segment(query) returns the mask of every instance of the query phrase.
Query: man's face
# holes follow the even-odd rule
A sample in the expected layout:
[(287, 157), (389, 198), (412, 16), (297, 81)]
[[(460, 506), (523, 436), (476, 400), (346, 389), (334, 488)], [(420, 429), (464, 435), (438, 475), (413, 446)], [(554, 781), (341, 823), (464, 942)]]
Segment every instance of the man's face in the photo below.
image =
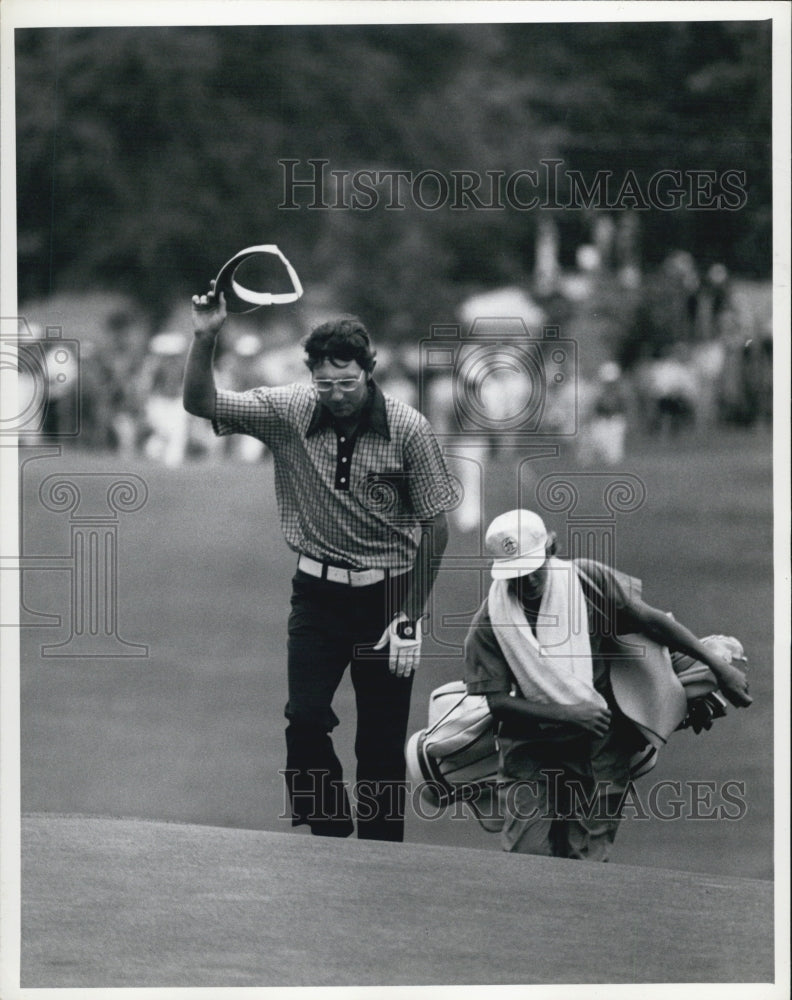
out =
[(368, 395), (368, 376), (356, 361), (325, 360), (312, 370), (312, 379), (317, 389), (318, 397), (323, 406), (337, 419), (348, 419), (357, 416), (365, 405)]
[(544, 564), (532, 573), (517, 578), (512, 582), (518, 599), (526, 601), (533, 601), (539, 599), (543, 594), (547, 584), (549, 570), (547, 559)]

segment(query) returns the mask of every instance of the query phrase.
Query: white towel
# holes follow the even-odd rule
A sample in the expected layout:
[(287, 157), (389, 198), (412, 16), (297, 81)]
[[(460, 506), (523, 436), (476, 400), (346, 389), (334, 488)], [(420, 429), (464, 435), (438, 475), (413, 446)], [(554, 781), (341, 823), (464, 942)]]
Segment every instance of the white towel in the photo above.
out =
[(582, 701), (594, 701), (605, 707), (605, 699), (594, 689), (591, 649), (588, 631), (588, 616), (585, 599), (575, 566), (571, 562), (551, 557), (548, 564), (547, 584), (540, 604), (535, 636), (527, 620), (523, 607), (506, 580), (492, 580), (488, 598), (488, 609), (495, 635), (522, 694), (530, 701), (542, 704), (571, 704)]

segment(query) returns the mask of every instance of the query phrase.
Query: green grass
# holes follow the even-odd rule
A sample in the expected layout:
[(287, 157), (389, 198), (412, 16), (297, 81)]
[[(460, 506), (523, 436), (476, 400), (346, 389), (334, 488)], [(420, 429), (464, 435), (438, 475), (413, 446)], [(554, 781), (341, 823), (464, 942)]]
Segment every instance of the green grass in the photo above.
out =
[[(145, 479), (150, 496), (141, 511), (119, 515), (119, 633), (126, 641), (149, 644), (148, 658), (75, 660), (41, 657), (40, 646), (67, 638), (67, 627), (24, 628), (22, 662), (22, 803), (25, 811), (127, 816), (286, 831), (282, 784), (285, 683), (285, 627), (294, 559), (280, 536), (269, 468), (197, 463), (175, 472), (143, 461), (67, 452), (63, 456), (27, 463), (23, 480), (23, 541), (26, 554), (68, 555), (70, 516), (45, 510), (37, 497), (40, 480), (54, 472), (132, 472)], [(616, 518), (617, 566), (644, 579), (645, 599), (670, 611), (700, 634), (728, 631), (742, 639), (750, 658), (753, 707), (744, 713), (733, 710), (708, 735), (676, 734), (649, 781), (664, 779), (707, 782), (744, 781), (747, 812), (741, 820), (626, 820), (619, 834), (614, 862), (766, 878), (772, 875), (772, 500), (770, 439), (763, 433), (732, 433), (677, 443), (635, 441), (622, 470), (642, 479), (648, 495), (640, 510)], [(577, 471), (564, 456), (535, 463), (518, 479), (514, 455), (498, 458), (486, 476), (486, 519), (512, 506), (533, 504), (536, 483), (546, 474)], [(441, 641), (458, 645), (464, 630), (442, 624), (448, 615), (472, 611), (478, 601), (477, 575), (446, 570), (439, 577), (432, 616)], [(459, 659), (448, 648), (429, 641), (414, 691), (411, 732), (424, 724), (429, 691), (460, 673)], [(498, 849), (497, 837), (484, 833), (474, 821), (444, 817), (434, 822), (408, 821), (409, 840)], [(67, 615), (69, 604), (69, 573), (49, 568), (25, 573), (24, 600), (29, 610)], [(341, 720), (335, 741), (349, 776), (353, 773), (354, 703), (350, 684), (344, 681), (334, 706)], [(453, 534), (447, 563), (475, 551), (477, 542)], [(566, 522), (547, 518), (565, 539)]]

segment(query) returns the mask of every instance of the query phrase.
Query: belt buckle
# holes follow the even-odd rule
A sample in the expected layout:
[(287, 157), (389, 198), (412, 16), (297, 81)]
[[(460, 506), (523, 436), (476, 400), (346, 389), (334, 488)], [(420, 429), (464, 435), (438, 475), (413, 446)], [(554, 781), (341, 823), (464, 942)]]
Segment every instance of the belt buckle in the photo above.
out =
[(356, 587), (368, 586), (378, 582), (386, 577), (387, 573), (378, 569), (350, 570), (324, 563), (324, 578), (330, 582)]

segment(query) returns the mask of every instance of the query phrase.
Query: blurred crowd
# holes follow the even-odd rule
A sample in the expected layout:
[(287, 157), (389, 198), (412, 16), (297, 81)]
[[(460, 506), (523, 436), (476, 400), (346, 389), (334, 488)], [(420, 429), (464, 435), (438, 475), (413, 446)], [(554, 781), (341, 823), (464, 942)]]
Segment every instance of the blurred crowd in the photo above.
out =
[[(478, 477), (484, 458), (519, 442), (521, 434), (567, 436), (583, 466), (617, 465), (623, 458), (629, 429), (652, 435), (674, 436), (693, 428), (728, 423), (750, 426), (772, 420), (772, 326), (766, 289), (760, 309), (749, 292), (716, 263), (701, 275), (690, 253), (674, 252), (642, 291), (634, 314), (615, 342), (584, 356), (579, 342), (549, 340), (542, 332), (549, 313), (522, 288), (504, 289), (471, 298), (460, 306), (458, 328), (416, 344), (397, 346), (379, 343), (376, 376), (383, 389), (422, 410), (465, 468), (465, 460)], [(118, 315), (105, 322), (101, 335), (82, 339), (75, 352), (67, 341), (33, 326), (19, 365), (20, 405), (30, 416), (24, 429), (26, 440), (74, 437), (80, 447), (144, 456), (174, 468), (190, 460), (228, 457), (250, 462), (262, 460), (267, 452), (260, 442), (244, 437), (216, 438), (207, 422), (186, 414), (181, 404), (181, 385), (190, 336), (175, 329), (149, 336)], [(244, 329), (224, 332), (215, 364), (220, 387), (239, 390), (309, 379), (295, 331), (273, 337)], [(477, 486), (470, 482), (466, 494), (474, 498)]]
[(636, 415), (648, 433), (676, 433), (689, 427), (727, 423), (747, 426), (772, 422), (773, 369), (772, 303), (768, 289), (733, 280), (723, 264), (714, 263), (701, 273), (690, 253), (679, 251), (670, 254), (641, 301), (636, 318), (634, 347), (627, 343), (622, 353), (629, 368), (631, 387), (636, 399)]
[[(113, 322), (112, 317), (99, 336), (83, 336), (77, 341), (52, 336), (39, 325), (29, 323), (19, 341), (17, 426), (25, 443), (72, 440), (82, 448), (113, 452), (123, 456), (142, 455), (173, 468), (194, 460), (228, 457), (250, 462), (266, 457), (263, 443), (244, 436), (217, 438), (206, 421), (188, 414), (182, 406), (182, 380), (191, 337), (178, 330), (166, 330), (147, 337), (128, 322)], [(227, 331), (219, 341), (215, 368), (218, 387), (240, 391), (263, 385), (271, 386), (310, 380), (298, 336), (285, 337)], [(417, 406), (417, 372), (415, 351), (379, 347), (377, 377), (384, 389)]]

